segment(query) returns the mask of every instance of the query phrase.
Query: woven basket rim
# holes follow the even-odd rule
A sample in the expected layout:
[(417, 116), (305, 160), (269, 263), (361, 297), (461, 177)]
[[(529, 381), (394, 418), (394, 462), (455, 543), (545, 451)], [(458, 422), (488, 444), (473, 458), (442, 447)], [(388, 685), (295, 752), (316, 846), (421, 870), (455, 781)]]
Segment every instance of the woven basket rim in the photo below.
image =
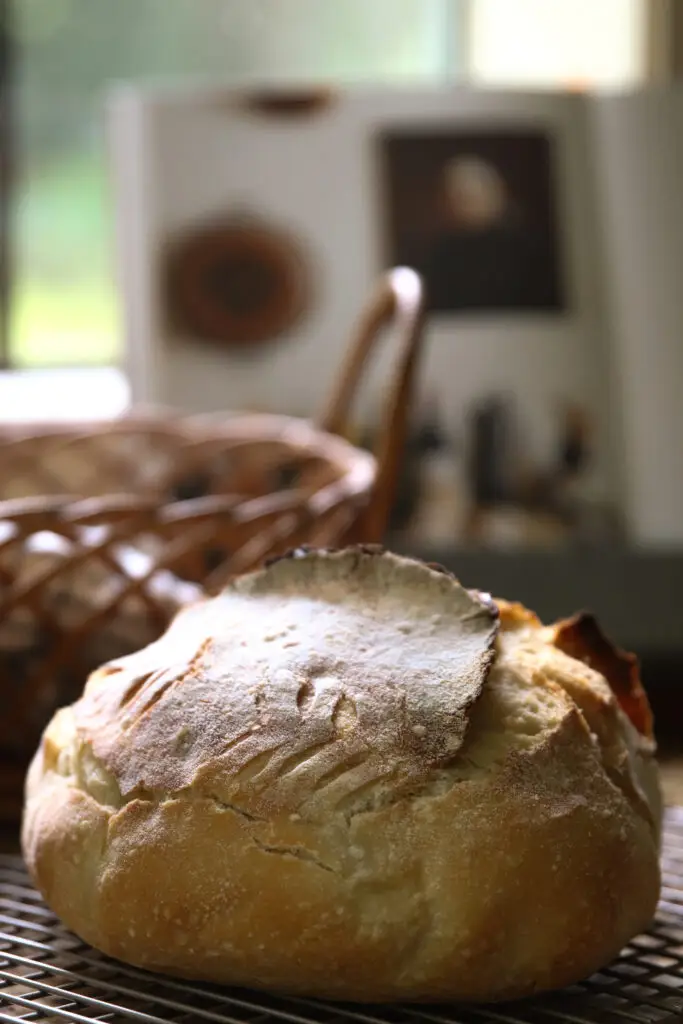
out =
[[(171, 417), (160, 415), (131, 413), (111, 420), (70, 424), (33, 425), (3, 433), (4, 428), (0, 427), (0, 463), (3, 449), (13, 448), (44, 442), (69, 445), (82, 441), (86, 443), (95, 436), (112, 435), (121, 436), (151, 433), (179, 439), (197, 449), (228, 439), (250, 445), (279, 443), (293, 451), (317, 455), (338, 469), (339, 475), (335, 481), (323, 487), (310, 498), (313, 510), (325, 511), (331, 494), (353, 501), (371, 492), (377, 476), (377, 462), (374, 454), (353, 445), (345, 439), (322, 429), (310, 420), (290, 416), (264, 413), (244, 413), (226, 417), (216, 414)], [(46, 507), (67, 506), (84, 498), (77, 492), (67, 492), (59, 495), (49, 494), (19, 498), (0, 499), (0, 520), (46, 511)], [(107, 500), (118, 507), (130, 497), (130, 492), (112, 491), (98, 497), (106, 506)]]

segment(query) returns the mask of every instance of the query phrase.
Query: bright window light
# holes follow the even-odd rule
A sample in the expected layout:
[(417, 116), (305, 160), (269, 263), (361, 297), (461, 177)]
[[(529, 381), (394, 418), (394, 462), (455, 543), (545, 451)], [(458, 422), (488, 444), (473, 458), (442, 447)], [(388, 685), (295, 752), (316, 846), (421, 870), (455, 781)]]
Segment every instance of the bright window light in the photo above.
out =
[(469, 71), (474, 81), (494, 85), (544, 87), (617, 89), (637, 85), (644, 77), (646, 0), (473, 0), (470, 17)]

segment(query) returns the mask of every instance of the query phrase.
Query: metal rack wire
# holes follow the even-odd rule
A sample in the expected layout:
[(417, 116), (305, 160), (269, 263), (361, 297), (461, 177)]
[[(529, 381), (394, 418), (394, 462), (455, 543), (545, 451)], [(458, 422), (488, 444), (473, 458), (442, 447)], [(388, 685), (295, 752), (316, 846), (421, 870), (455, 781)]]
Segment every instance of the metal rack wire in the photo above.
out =
[(33, 890), (19, 857), (0, 857), (0, 1021), (100, 1021), (151, 1024), (216, 1022), (220, 1024), (417, 1024), (615, 1024), (683, 1021), (683, 807), (668, 812), (664, 836), (662, 897), (657, 917), (649, 931), (633, 940), (614, 963), (585, 982), (564, 991), (522, 1003), (485, 1007), (373, 1006), (343, 1005), (187, 983), (146, 973), (107, 958), (68, 932)]

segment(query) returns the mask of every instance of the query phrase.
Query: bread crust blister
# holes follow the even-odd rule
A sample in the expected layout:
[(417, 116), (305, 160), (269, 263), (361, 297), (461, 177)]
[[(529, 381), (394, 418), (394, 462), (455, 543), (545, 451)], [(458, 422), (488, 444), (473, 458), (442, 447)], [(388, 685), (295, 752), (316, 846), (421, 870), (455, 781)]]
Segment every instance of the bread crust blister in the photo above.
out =
[(158, 642), (93, 674), (77, 704), (58, 713), (47, 728), (28, 775), (22, 841), (29, 870), (47, 901), (72, 929), (99, 949), (130, 963), (180, 976), (324, 997), (364, 1001), (509, 999), (572, 983), (603, 965), (651, 921), (659, 893), (658, 845), (661, 814), (649, 708), (631, 660), (579, 620), (547, 627), (523, 607), (466, 590), (449, 573), (374, 548), (302, 552), (237, 579), (218, 597), (185, 610)]

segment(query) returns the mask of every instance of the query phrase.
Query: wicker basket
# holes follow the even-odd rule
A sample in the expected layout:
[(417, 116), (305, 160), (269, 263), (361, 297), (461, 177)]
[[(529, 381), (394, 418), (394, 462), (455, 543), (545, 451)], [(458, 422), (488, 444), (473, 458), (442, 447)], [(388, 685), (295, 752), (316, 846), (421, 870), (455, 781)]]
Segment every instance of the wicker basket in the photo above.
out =
[[(181, 604), (221, 587), (230, 576), (301, 543), (324, 545), (381, 540), (392, 503), (406, 434), (417, 359), (420, 349), (423, 306), (421, 281), (412, 271), (397, 269), (384, 276), (364, 313), (344, 366), (318, 424), (279, 416), (190, 417), (135, 414), (111, 423), (0, 428), (0, 642), (0, 692), (3, 710), (0, 724), (0, 817), (17, 812), (17, 781), (49, 715), (80, 692), (86, 674), (103, 661), (135, 649), (155, 638)], [(400, 344), (396, 376), (389, 393), (376, 454), (360, 451), (341, 438), (367, 358), (387, 321), (394, 319)]]

